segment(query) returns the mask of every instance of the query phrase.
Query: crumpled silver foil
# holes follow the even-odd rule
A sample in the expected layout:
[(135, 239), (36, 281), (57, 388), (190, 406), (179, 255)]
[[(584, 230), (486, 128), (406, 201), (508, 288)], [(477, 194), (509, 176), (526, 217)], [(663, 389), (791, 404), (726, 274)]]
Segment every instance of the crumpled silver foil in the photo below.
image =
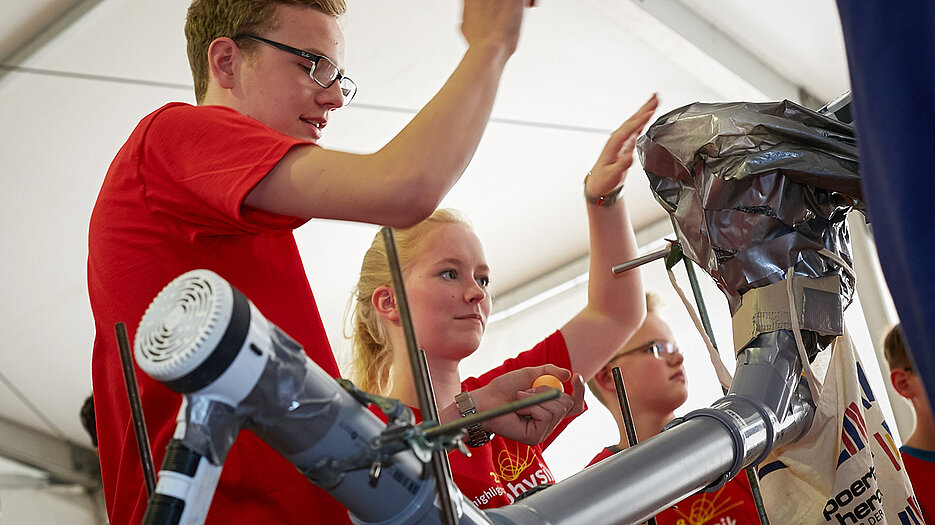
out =
[(812, 277), (841, 276), (843, 308), (849, 305), (856, 283), (835, 261), (816, 252), (824, 247), (852, 265), (846, 216), (854, 208), (864, 211), (858, 168), (858, 151), (853, 127), (789, 101), (767, 103), (694, 103), (662, 115), (638, 141), (638, 151), (655, 197), (674, 219), (684, 253), (708, 272), (728, 298), (732, 315), (740, 305), (740, 297), (748, 290), (783, 280), (787, 269), (794, 266), (796, 275)]

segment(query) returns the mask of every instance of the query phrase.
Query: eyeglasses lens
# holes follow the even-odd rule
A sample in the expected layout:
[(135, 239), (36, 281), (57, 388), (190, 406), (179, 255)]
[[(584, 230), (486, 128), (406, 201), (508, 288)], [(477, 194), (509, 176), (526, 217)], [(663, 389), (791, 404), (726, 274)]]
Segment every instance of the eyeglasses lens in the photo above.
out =
[(667, 341), (658, 341), (653, 343), (652, 351), (657, 359), (664, 360), (673, 355), (681, 353), (678, 347), (672, 343)]
[(347, 77), (343, 77), (340, 82), (340, 87), (345, 100), (345, 104), (348, 104), (354, 97), (357, 91), (357, 87), (355, 83)]
[[(312, 77), (321, 87), (329, 88), (338, 77), (339, 72), (335, 64), (325, 57), (321, 57), (317, 62), (310, 72)], [(352, 80), (346, 77), (341, 77), (339, 83), (340, 88), (346, 104), (350, 103), (357, 91), (357, 86)]]
[(337, 75), (337, 69), (327, 58), (323, 57), (318, 59), (310, 73), (313, 79), (319, 84), (324, 87), (330, 87)]

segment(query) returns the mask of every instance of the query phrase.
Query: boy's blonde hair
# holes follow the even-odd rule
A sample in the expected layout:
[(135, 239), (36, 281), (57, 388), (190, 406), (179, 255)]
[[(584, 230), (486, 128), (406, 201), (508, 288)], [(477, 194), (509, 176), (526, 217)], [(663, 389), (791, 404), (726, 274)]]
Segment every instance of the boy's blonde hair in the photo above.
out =
[(901, 324), (897, 324), (890, 329), (884, 339), (883, 346), (885, 358), (889, 366), (890, 370), (901, 369), (912, 369), (912, 364), (907, 353), (906, 348), (902, 334)]
[[(305, 7), (316, 9), (330, 16), (338, 17), (344, 14), (346, 10), (345, 0), (194, 0), (188, 10), (185, 27), (188, 56), (194, 82), (196, 101), (200, 104), (206, 95), (209, 76), (207, 52), (211, 42), (220, 37), (233, 38), (244, 33), (261, 34), (276, 27), (278, 21), (275, 16), (278, 7), (283, 5)], [(239, 46), (247, 52), (258, 44), (246, 38)]]

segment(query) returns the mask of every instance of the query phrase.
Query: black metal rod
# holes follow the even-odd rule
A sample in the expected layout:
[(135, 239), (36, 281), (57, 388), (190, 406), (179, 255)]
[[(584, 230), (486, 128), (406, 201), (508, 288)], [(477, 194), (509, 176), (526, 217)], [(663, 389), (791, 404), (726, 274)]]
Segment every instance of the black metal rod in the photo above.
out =
[[(438, 411), (434, 400), (429, 373), (420, 354), (421, 350), (418, 344), (414, 330), (392, 228), (386, 226), (383, 230), (384, 241), (398, 309), (406, 343), (420, 410), (423, 418), (438, 421)], [(457, 525), (457, 517), (449, 489), (450, 479), (450, 467), (446, 452), (434, 449), (431, 460), (442, 520), (445, 525)]]
[(115, 331), (131, 413), (131, 417), (141, 461), (147, 493), (151, 497), (155, 490), (156, 484), (156, 473), (141, 405), (136, 377), (133, 367), (133, 362), (125, 323), (119, 321), (115, 326)]
[(462, 430), (476, 423), (478, 423), (509, 413), (559, 397), (560, 392), (554, 388), (548, 391), (540, 393), (528, 398), (507, 403), (491, 409), (462, 417), (458, 420), (440, 425), (429, 427), (423, 430), (426, 438), (432, 438), (449, 433), (458, 429)]
[[(440, 472), (445, 483), (441, 484), (436, 481), (436, 488), (440, 491), (442, 486), (447, 490), (449, 482), (453, 482), (453, 477), (448, 457), (446, 452), (435, 450), (432, 457), (433, 469), (436, 473), (437, 480)], [(423, 373), (429, 399), (429, 406), (434, 412), (431, 420), (440, 422), (437, 407), (437, 403), (434, 393), (434, 388), (428, 368), (427, 358), (423, 349), (419, 348), (417, 352), (419, 359), (419, 365)], [(446, 520), (453, 525), (457, 524), (457, 516), (449, 493), (444, 496), (439, 496), (443, 506), (441, 512), (444, 521)], [(447, 509), (444, 505), (448, 505)]]
[[(525, 399), (513, 401), (485, 411), (467, 415), (454, 421), (439, 425), (437, 422), (427, 420), (420, 424), (421, 433), (425, 440), (429, 441), (442, 437), (447, 440), (458, 435), (463, 435), (468, 426), (509, 413), (559, 397), (560, 393), (556, 388), (549, 390)], [(412, 437), (411, 426), (401, 426), (394, 428), (389, 428), (374, 439), (374, 444), (381, 449), (394, 453), (410, 448), (408, 441)]]
[(437, 421), (437, 408), (434, 404), (431, 389), (431, 382), (426, 369), (422, 367), (422, 360), (419, 355), (420, 349), (413, 326), (402, 274), (392, 228), (384, 227), (383, 233), (389, 266), (396, 298), (396, 304), (399, 311), (401, 325), (404, 335), (416, 390), (417, 398), (423, 419), (432, 419)]
[[(611, 371), (613, 376), (619, 403), (627, 437), (628, 447), (634, 446), (638, 443), (638, 439), (629, 405), (622, 374), (619, 367), (613, 367)], [(651, 517), (645, 522), (649, 525), (656, 525), (655, 517)]]
[(612, 373), (615, 384), (616, 390), (627, 437), (628, 446), (633, 446), (638, 443), (638, 439), (629, 405), (621, 372), (619, 367), (612, 367)]
[[(718, 349), (704, 300), (692, 262), (688, 257), (683, 255), (681, 259), (684, 264), (702, 324), (705, 331), (714, 349)], [(681, 240), (674, 216), (670, 215), (670, 218), (677, 241), (681, 244)], [(722, 387), (723, 394), (727, 394), (726, 390)]]
[(757, 474), (753, 466), (747, 466), (744, 470), (751, 487), (751, 490), (761, 525), (769, 525), (769, 520), (765, 510), (765, 506), (762, 497)]
[(437, 401), (434, 394), (434, 388), (428, 368), (427, 358), (423, 349), (417, 348), (416, 354), (421, 375), (424, 379), (427, 401), (427, 407), (431, 412), (423, 412), (423, 420), (430, 419), (438, 422), (439, 418), (437, 407)]

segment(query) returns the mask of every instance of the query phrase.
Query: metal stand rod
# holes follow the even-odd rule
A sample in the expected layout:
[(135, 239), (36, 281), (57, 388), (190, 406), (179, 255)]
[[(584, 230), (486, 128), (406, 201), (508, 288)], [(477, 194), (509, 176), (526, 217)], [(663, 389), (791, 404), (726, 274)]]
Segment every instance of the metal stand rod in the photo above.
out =
[(556, 389), (549, 390), (525, 399), (513, 401), (485, 411), (468, 415), (458, 420), (436, 426), (428, 427), (424, 430), (424, 434), (427, 439), (431, 439), (451, 432), (455, 429), (462, 429), (475, 423), (481, 422), (534, 405), (560, 397), (560, 392)]
[[(622, 374), (619, 367), (612, 367), (612, 373), (613, 377), (624, 424), (627, 437), (628, 447), (634, 446), (638, 444), (638, 439), (629, 405)], [(645, 522), (649, 525), (656, 525), (655, 517), (651, 517)]]
[(151, 498), (156, 486), (156, 473), (141, 405), (136, 378), (133, 367), (133, 362), (125, 323), (119, 322), (114, 325), (124, 378), (128, 395), (132, 421), (143, 470), (147, 493)]
[[(392, 228), (384, 227), (383, 233), (389, 266), (396, 295), (396, 301), (404, 334), (417, 395), (423, 420), (439, 421), (438, 412), (431, 386), (431, 381), (427, 367), (420, 354), (421, 350), (417, 342), (413, 326)], [(450, 467), (446, 453), (440, 450), (434, 450), (431, 462), (439, 501), (442, 520), (445, 525), (456, 525), (458, 520), (449, 489), (450, 479)]]
[[(699, 313), (700, 318), (703, 326), (713, 347), (718, 350), (706, 307), (698, 283), (693, 264), (688, 258), (683, 256), (683, 260)], [(751, 492), (761, 525), (770, 525), (763, 501), (756, 472), (755, 467), (751, 465), (745, 468), (744, 471), (751, 488)]]
[(744, 470), (751, 488), (752, 493), (758, 516), (762, 525), (769, 525), (769, 520), (765, 510), (765, 506), (763, 502), (757, 475), (753, 467), (751, 466), (744, 469)]
[(629, 405), (621, 372), (619, 367), (612, 367), (612, 373), (618, 398), (618, 402), (620, 406), (628, 442), (628, 446), (633, 446), (638, 443), (638, 439)]

